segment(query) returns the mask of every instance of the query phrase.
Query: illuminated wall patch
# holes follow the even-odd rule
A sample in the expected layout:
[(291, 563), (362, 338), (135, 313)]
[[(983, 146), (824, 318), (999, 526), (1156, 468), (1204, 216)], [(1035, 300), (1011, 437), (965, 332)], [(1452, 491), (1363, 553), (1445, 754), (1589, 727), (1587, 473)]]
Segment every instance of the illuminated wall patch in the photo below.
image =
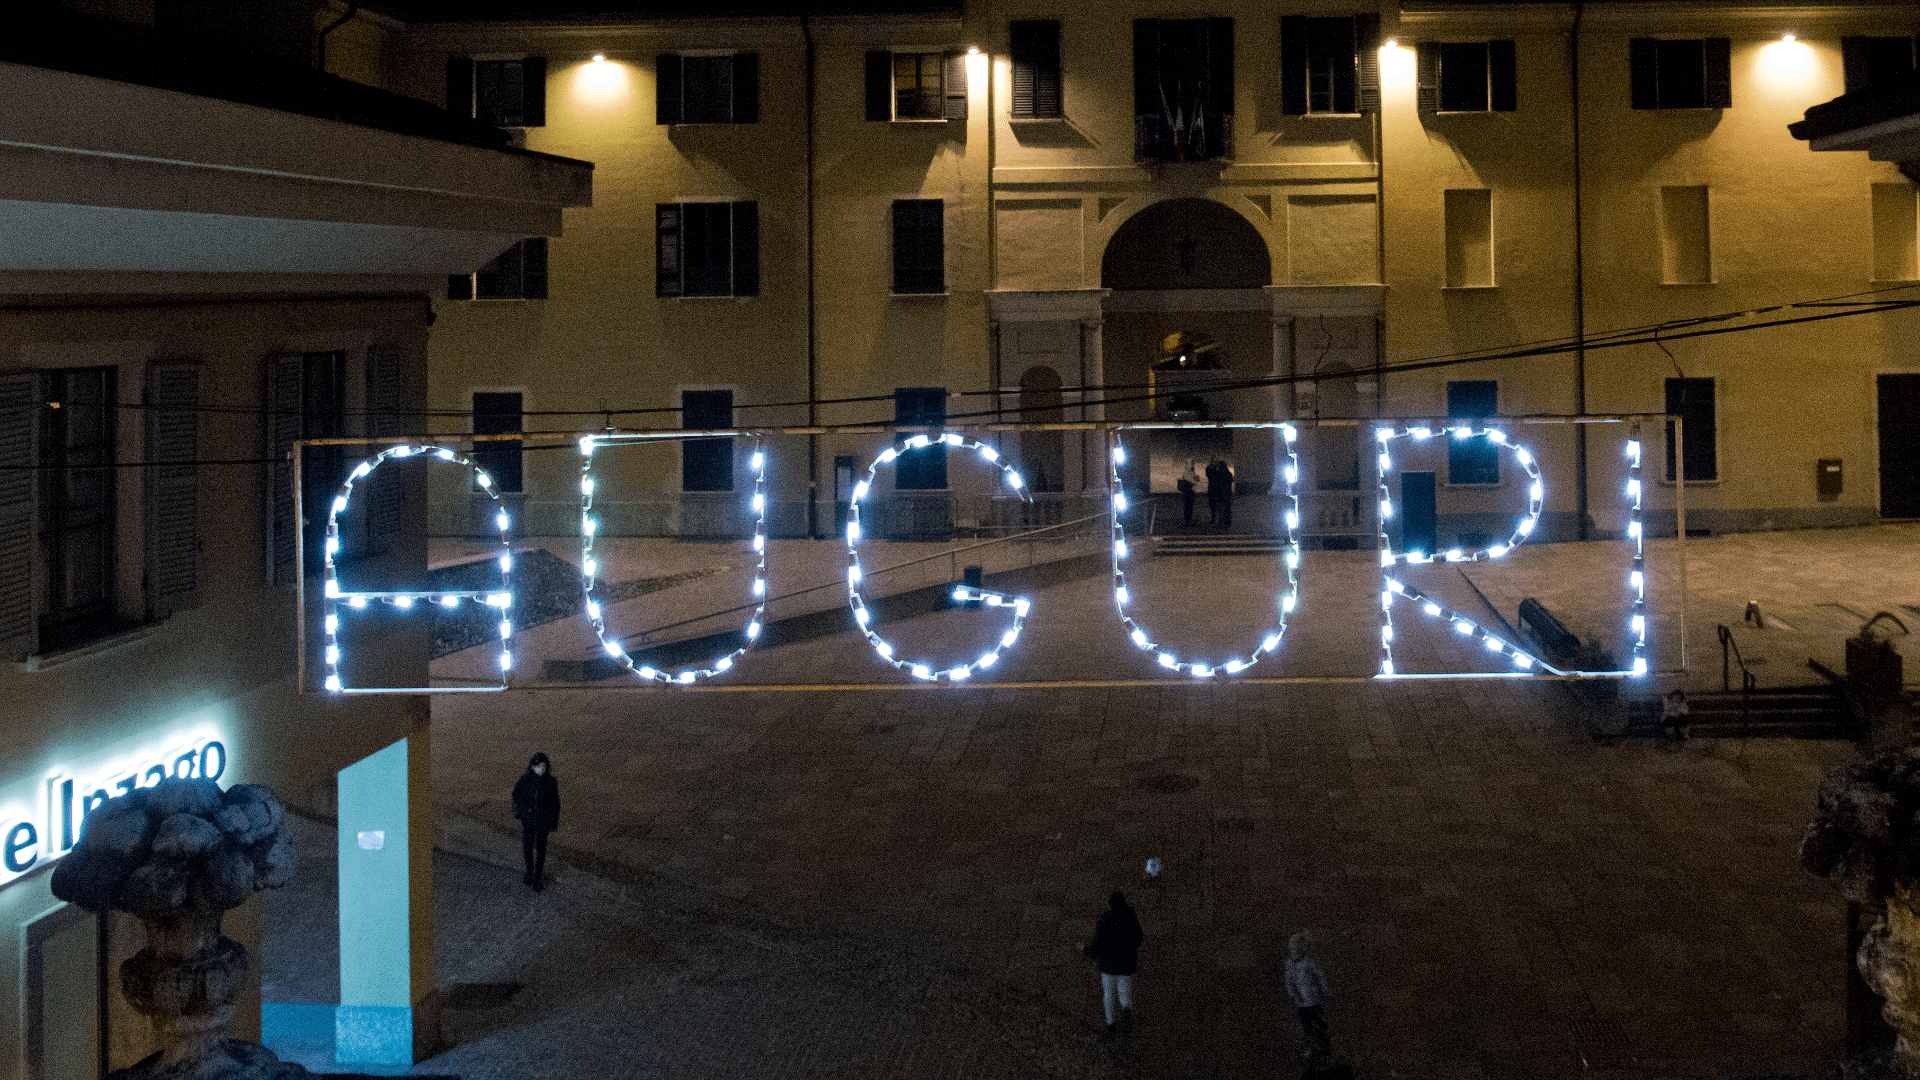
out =
[[(474, 687), (416, 687), (417, 692), (467, 690), (494, 691), (507, 689), (512, 663), (512, 551), (510, 543), (511, 519), (501, 502), (490, 475), (454, 450), (435, 445), (396, 445), (356, 465), (331, 502), (328, 513), (325, 546), (324, 662), (327, 670), (324, 687), (332, 693), (381, 693), (406, 692), (400, 688), (357, 688), (344, 686), (340, 669), (343, 654), (339, 635), (342, 602), (349, 611), (364, 611), (371, 602), (385, 603), (405, 612), (434, 603), (451, 610), (463, 602), (478, 602), (499, 611), (499, 686)], [(495, 590), (352, 591), (341, 588), (336, 562), (341, 553), (338, 518), (349, 507), (356, 482), (366, 479), (384, 462), (415, 457), (473, 468), (474, 481), (492, 497), (500, 543), (498, 562), (502, 584)]]
[(928, 448), (936, 443), (976, 451), (982, 461), (1001, 470), (1003, 482), (1029, 504), (1033, 501), (1020, 474), (1003, 461), (995, 448), (954, 433), (939, 435), (917, 434), (906, 440), (900, 449), (884, 448), (869, 466), (865, 479), (856, 484), (850, 496), (847, 530), (849, 602), (857, 625), (882, 660), (920, 680), (960, 682), (996, 664), (1002, 651), (1017, 641), (1032, 601), (994, 591), (958, 586), (951, 595), (956, 602), (976, 601), (1011, 612), (1011, 623), (994, 645), (970, 662), (946, 666), (929, 661), (911, 661), (899, 657), (894, 646), (874, 630), (872, 614), (859, 591), (865, 574), (858, 554), (862, 535), (861, 506), (870, 494), (880, 465), (894, 463), (901, 454)]
[(1297, 491), (1299, 461), (1296, 449), (1297, 431), (1291, 424), (1259, 425), (1280, 428), (1286, 448), (1284, 514), (1287, 542), (1283, 558), (1288, 584), (1276, 599), (1276, 622), (1264, 631), (1244, 658), (1236, 656), (1216, 664), (1182, 659), (1171, 649), (1154, 640), (1150, 632), (1130, 614), (1131, 597), (1122, 565), (1131, 553), (1122, 522), (1128, 506), (1119, 470), (1126, 460), (1126, 452), (1116, 433), (1109, 458), (1113, 498), (1112, 515), (1112, 557), (1115, 607), (1135, 647), (1155, 655), (1160, 667), (1202, 678), (1223, 674), (1236, 674), (1256, 664), (1263, 653), (1271, 653), (1279, 647), (1290, 618), (1298, 605), (1298, 588), (1300, 503)]

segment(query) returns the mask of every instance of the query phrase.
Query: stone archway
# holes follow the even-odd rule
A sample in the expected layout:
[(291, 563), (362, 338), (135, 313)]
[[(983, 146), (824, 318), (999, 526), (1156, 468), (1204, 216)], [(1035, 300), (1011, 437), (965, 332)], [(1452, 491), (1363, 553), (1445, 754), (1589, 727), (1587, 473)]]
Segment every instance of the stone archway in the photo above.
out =
[(1102, 259), (1102, 288), (1118, 290), (1236, 289), (1269, 287), (1273, 282), (1271, 257), (1265, 239), (1245, 217), (1217, 201), (1198, 198), (1174, 198), (1152, 204), (1121, 224), (1107, 244)]

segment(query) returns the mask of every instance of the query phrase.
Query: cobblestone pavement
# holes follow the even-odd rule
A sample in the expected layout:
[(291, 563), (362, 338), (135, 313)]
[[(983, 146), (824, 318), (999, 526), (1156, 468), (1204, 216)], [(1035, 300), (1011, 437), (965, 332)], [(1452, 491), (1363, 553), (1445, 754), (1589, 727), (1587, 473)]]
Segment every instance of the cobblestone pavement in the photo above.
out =
[[(1334, 1046), (1361, 1077), (1806, 1077), (1830, 1075), (1843, 1043), (1844, 905), (1833, 889), (1799, 870), (1795, 852), (1820, 776), (1855, 752), (1849, 744), (1772, 740), (1617, 741), (1595, 736), (1561, 688), (1531, 681), (1113, 687), (571, 692), (445, 698), (434, 703), (439, 967), (442, 988), (521, 982), (510, 1004), (447, 1010), (450, 1050), (415, 1071), (480, 1076), (1255, 1077), (1296, 1075), (1297, 1030), (1275, 981), (1288, 933), (1313, 928), (1332, 984)], [(1920, 536), (1898, 528), (1690, 545), (1693, 594), (1724, 605), (1759, 581), (1817, 607), (1826, 592), (1865, 598), (1908, 589), (1910, 571), (1873, 569)], [(1132, 1037), (1104, 1039), (1092, 967), (1078, 955), (1108, 889), (1134, 896), (1147, 934)], [(555, 887), (536, 895), (521, 887), (506, 793), (532, 750), (552, 754), (566, 804)], [(779, 647), (760, 659), (780, 680), (878, 683), (891, 674), (840, 636)], [(1092, 621), (1053, 599), (1096, 586), (1071, 581), (1039, 596), (1064, 659), (1029, 660), (1034, 677), (1071, 677), (1076, 664), (1106, 656)], [(1215, 612), (1251, 609), (1236, 580), (1214, 581)], [(937, 642), (948, 614), (904, 621)], [(1565, 560), (1613, 558), (1596, 547), (1559, 544)], [(1147, 885), (1140, 869), (1150, 855), (1165, 860), (1163, 881)]]

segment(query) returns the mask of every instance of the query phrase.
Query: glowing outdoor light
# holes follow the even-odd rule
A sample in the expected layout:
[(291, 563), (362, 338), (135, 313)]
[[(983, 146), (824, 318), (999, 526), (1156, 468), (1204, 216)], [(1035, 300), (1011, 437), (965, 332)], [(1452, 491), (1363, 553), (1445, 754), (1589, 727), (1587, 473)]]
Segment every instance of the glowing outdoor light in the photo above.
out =
[[(607, 654), (643, 680), (670, 685), (685, 685), (729, 671), (737, 659), (756, 643), (765, 609), (766, 577), (766, 527), (768, 500), (765, 493), (767, 459), (763, 444), (757, 443), (749, 461), (754, 478), (748, 505), (755, 517), (751, 545), (755, 558), (751, 591), (757, 602), (749, 621), (749, 629), (741, 646), (722, 654), (704, 667), (693, 667), (674, 672), (660, 670), (648, 665), (637, 665), (617, 639), (609, 641), (605, 620), (605, 610), (614, 600), (595, 594), (602, 586), (597, 577), (598, 563), (591, 555), (598, 526), (593, 512), (595, 484), (591, 471), (596, 460), (590, 455), (583, 456), (581, 484), (582, 544), (582, 578), (588, 619)], [(618, 436), (602, 436), (598, 441), (604, 444), (630, 444), (635, 440)]]
[[(906, 669), (916, 680), (957, 683), (996, 664), (1000, 651), (1013, 646), (1031, 608), (1030, 599), (965, 585), (955, 586), (949, 596), (957, 603), (983, 602), (989, 607), (1012, 609), (1012, 624), (1000, 637), (998, 649), (986, 651), (971, 662), (940, 668), (930, 663), (898, 659), (894, 645), (873, 629), (874, 620), (858, 588), (865, 575), (859, 555), (861, 505), (873, 488), (880, 465), (892, 463), (901, 455), (891, 446), (880, 451), (851, 493), (847, 534), (849, 603), (859, 630), (866, 637), (880, 658), (896, 669)], [(942, 445), (974, 450), (985, 464), (999, 470), (1005, 483), (1029, 504), (1033, 501), (1018, 473), (1000, 459), (998, 452), (992, 447), (952, 432), (936, 437)], [(918, 434), (906, 442), (907, 452), (930, 445), (937, 440)]]
[(1234, 675), (1254, 665), (1262, 654), (1276, 650), (1286, 630), (1289, 616), (1297, 607), (1299, 550), (1297, 531), (1300, 503), (1295, 487), (1299, 462), (1295, 446), (1298, 431), (1289, 424), (1280, 424), (1286, 450), (1284, 510), (1281, 518), (1287, 530), (1287, 550), (1283, 561), (1287, 572), (1287, 588), (1277, 599), (1276, 627), (1263, 630), (1256, 646), (1244, 657), (1232, 657), (1218, 665), (1185, 661), (1161, 643), (1155, 642), (1150, 633), (1128, 611), (1130, 599), (1123, 564), (1130, 553), (1121, 516), (1127, 505), (1118, 466), (1126, 457), (1116, 432), (1110, 474), (1114, 492), (1113, 503), (1116, 512), (1112, 516), (1113, 541), (1112, 556), (1116, 610), (1135, 647), (1155, 655), (1160, 666), (1206, 679), (1223, 670)]
[[(487, 473), (448, 447), (403, 444), (393, 446), (354, 466), (330, 505), (324, 547), (325, 603), (323, 625), (326, 639), (323, 655), (326, 673), (322, 684), (329, 693), (368, 693), (393, 692), (393, 688), (354, 688), (346, 685), (339, 666), (345, 654), (339, 639), (339, 604), (343, 599), (350, 610), (364, 611), (372, 600), (382, 601), (401, 611), (411, 611), (417, 601), (454, 609), (462, 599), (481, 600), (505, 610), (511, 603), (511, 578), (510, 515), (499, 507), (500, 497)], [(344, 589), (339, 580), (337, 559), (342, 550), (338, 517), (349, 507), (356, 484), (371, 477), (384, 462), (406, 458), (424, 453), (438, 460), (475, 469), (475, 480), (497, 505), (493, 520), (499, 534), (500, 552), (497, 560), (501, 584), (494, 590), (433, 590), (373, 591)], [(511, 665), (512, 624), (503, 618), (500, 624), (499, 686), (461, 688), (473, 690), (505, 690)]]

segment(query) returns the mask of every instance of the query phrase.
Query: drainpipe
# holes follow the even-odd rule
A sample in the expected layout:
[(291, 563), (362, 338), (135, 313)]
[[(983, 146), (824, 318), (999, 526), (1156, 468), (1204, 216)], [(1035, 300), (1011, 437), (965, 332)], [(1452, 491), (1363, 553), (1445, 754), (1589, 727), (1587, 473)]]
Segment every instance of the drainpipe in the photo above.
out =
[[(1575, 413), (1583, 417), (1587, 411), (1586, 388), (1586, 360), (1584, 344), (1584, 273), (1582, 216), (1581, 95), (1579, 38), (1585, 2), (1576, 0), (1569, 52), (1572, 119), (1572, 211), (1574, 278), (1574, 365)], [(1577, 534), (1581, 541), (1590, 539), (1588, 476), (1588, 424), (1575, 423)]]
[[(816, 304), (816, 235), (814, 179), (815, 158), (814, 117), (816, 85), (816, 50), (810, 27), (810, 14), (802, 13), (801, 27), (805, 44), (805, 109), (806, 113), (805, 192), (808, 266), (807, 271), (807, 423), (809, 427), (818, 427)], [(820, 539), (818, 487), (819, 436), (808, 435), (808, 536), (813, 539)]]
[(323, 74), (326, 70), (326, 53), (328, 36), (356, 16), (360, 6), (357, 0), (352, 0), (348, 3), (346, 12), (338, 19), (319, 32), (317, 48), (317, 70)]

